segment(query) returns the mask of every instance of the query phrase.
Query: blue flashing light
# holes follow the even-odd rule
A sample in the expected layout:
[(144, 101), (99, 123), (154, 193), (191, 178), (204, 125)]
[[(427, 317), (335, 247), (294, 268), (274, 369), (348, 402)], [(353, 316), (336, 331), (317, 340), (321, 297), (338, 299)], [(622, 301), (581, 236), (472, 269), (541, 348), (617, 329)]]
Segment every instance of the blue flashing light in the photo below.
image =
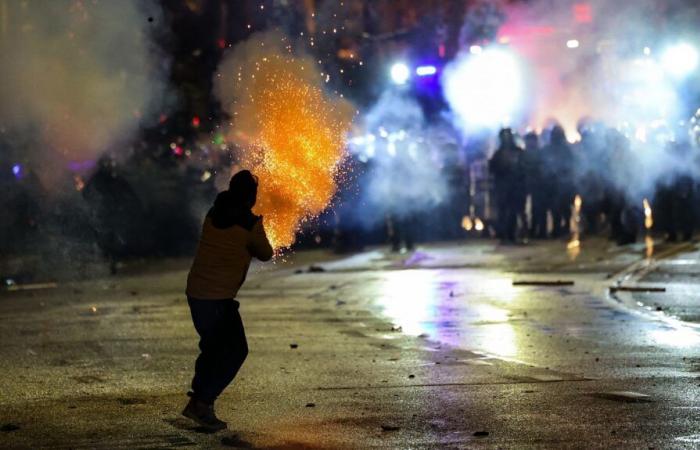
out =
[(431, 65), (426, 65), (422, 66), (418, 66), (415, 71), (417, 76), (429, 76), (434, 75), (437, 73), (437, 69), (435, 66)]
[(16, 178), (20, 178), (21, 176), (22, 171), (22, 167), (20, 164), (16, 164), (12, 166), (12, 172), (13, 174)]

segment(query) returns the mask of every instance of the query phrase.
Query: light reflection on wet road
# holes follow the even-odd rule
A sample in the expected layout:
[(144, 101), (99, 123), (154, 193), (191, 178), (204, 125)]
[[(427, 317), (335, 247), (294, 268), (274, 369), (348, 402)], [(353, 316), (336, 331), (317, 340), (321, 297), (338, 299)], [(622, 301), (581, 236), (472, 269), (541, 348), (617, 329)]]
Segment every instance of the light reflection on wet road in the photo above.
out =
[[(575, 286), (567, 287), (547, 286), (513, 286), (512, 281), (523, 276), (507, 272), (507, 266), (499, 270), (468, 268), (424, 268), (381, 271), (378, 282), (366, 284), (366, 290), (382, 313), (409, 335), (426, 336), (433, 341), (506, 359), (540, 366), (599, 375), (605, 372), (618, 372), (618, 368), (596, 364), (598, 358), (613, 358), (623, 367), (631, 364), (627, 356), (638, 358), (668, 354), (680, 356), (686, 352), (696, 352), (700, 347), (700, 335), (697, 330), (680, 322), (654, 316), (654, 312), (632, 311), (606, 297), (606, 290), (610, 283), (605, 273), (548, 273), (545, 277), (575, 280)], [(440, 267), (439, 256), (429, 258), (432, 267)]]

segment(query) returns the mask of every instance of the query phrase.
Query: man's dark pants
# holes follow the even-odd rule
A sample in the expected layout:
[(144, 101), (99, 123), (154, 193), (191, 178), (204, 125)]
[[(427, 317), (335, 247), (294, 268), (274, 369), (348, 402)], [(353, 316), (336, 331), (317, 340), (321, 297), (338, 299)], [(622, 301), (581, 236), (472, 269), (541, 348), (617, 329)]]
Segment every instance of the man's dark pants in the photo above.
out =
[(213, 403), (216, 399), (235, 377), (248, 354), (248, 347), (242, 322), (239, 312), (239, 302), (233, 299), (217, 300), (204, 300), (187, 298), (195, 328), (200, 337), (199, 347), (201, 352), (196, 361), (191, 396), (206, 403)]

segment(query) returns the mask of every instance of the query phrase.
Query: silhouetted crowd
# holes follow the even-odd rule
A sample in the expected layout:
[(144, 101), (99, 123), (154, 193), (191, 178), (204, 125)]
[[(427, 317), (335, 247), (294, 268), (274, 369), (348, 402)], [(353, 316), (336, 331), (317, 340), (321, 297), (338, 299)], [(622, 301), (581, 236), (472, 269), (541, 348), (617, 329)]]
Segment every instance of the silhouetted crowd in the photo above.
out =
[[(555, 126), (539, 134), (531, 132), (519, 137), (508, 128), (500, 131), (496, 150), (489, 159), (487, 139), (474, 147), (441, 149), (441, 158), (424, 158), (425, 172), (436, 173), (448, 187), (440, 200), (418, 207), (404, 198), (386, 199), (386, 208), (368, 207), (361, 194), (369, 186), (363, 174), (371, 173), (372, 162), (354, 159), (353, 176), (342, 187), (332, 208), (299, 235), (297, 248), (332, 246), (338, 251), (356, 251), (368, 245), (390, 244), (393, 251), (412, 250), (417, 243), (465, 238), (471, 235), (496, 236), (504, 242), (519, 243), (534, 239), (579, 237), (594, 234), (606, 234), (620, 245), (634, 242), (645, 231), (653, 231), (671, 241), (692, 239), (699, 214), (697, 202), (699, 164), (695, 155), (697, 146), (688, 139), (663, 139), (654, 144), (654, 158), (642, 164), (644, 150), (616, 129), (580, 130), (581, 139), (571, 145), (561, 127)], [(197, 168), (190, 163), (164, 167), (153, 161), (131, 161), (119, 167), (111, 158), (102, 158), (85, 181), (67, 171), (63, 182), (54, 180), (49, 191), (30, 167), (15, 169), (5, 163), (0, 169), (0, 205), (7, 213), (0, 225), (0, 251), (7, 255), (35, 255), (39, 261), (49, 261), (52, 256), (71, 263), (96, 250), (107, 259), (113, 271), (121, 258), (152, 256), (173, 256), (190, 253), (196, 240), (199, 219), (217, 191), (212, 174), (228, 174), (229, 160)], [(403, 176), (394, 181), (429, 188), (430, 184)]]
[(651, 189), (644, 190), (646, 174), (639, 162), (639, 157), (631, 148), (630, 140), (614, 128), (596, 132), (581, 131), (581, 141), (574, 144), (568, 143), (564, 130), (559, 126), (555, 126), (540, 136), (532, 131), (523, 137), (524, 146), (519, 145), (511, 129), (505, 128), (500, 131), (498, 148), (487, 163), (493, 184), (492, 194), (495, 211), (493, 226), (497, 237), (506, 242), (517, 243), (529, 239), (561, 238), (570, 236), (572, 232), (594, 234), (608, 229), (610, 238), (622, 245), (635, 242), (641, 231), (652, 227), (664, 233), (667, 240), (692, 239), (699, 207), (694, 203), (697, 188), (693, 173), (696, 161), (690, 154), (692, 147), (687, 139), (671, 139), (662, 145), (661, 160), (685, 161), (667, 170), (655, 171)]

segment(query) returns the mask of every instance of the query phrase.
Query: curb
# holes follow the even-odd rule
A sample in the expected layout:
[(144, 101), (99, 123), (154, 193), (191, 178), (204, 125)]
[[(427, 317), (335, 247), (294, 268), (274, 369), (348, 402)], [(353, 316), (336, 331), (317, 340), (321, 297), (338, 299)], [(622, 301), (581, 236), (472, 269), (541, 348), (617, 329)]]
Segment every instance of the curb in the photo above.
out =
[(676, 326), (680, 325), (700, 330), (700, 323), (684, 321), (668, 315), (662, 311), (657, 311), (633, 299), (632, 294), (642, 292), (651, 293), (655, 292), (662, 293), (667, 289), (654, 284), (639, 282), (642, 278), (657, 268), (663, 260), (667, 260), (679, 254), (692, 250), (698, 250), (695, 242), (687, 242), (673, 246), (653, 257), (640, 260), (619, 272), (609, 277), (613, 284), (606, 289), (606, 298), (636, 313), (652, 319)]

